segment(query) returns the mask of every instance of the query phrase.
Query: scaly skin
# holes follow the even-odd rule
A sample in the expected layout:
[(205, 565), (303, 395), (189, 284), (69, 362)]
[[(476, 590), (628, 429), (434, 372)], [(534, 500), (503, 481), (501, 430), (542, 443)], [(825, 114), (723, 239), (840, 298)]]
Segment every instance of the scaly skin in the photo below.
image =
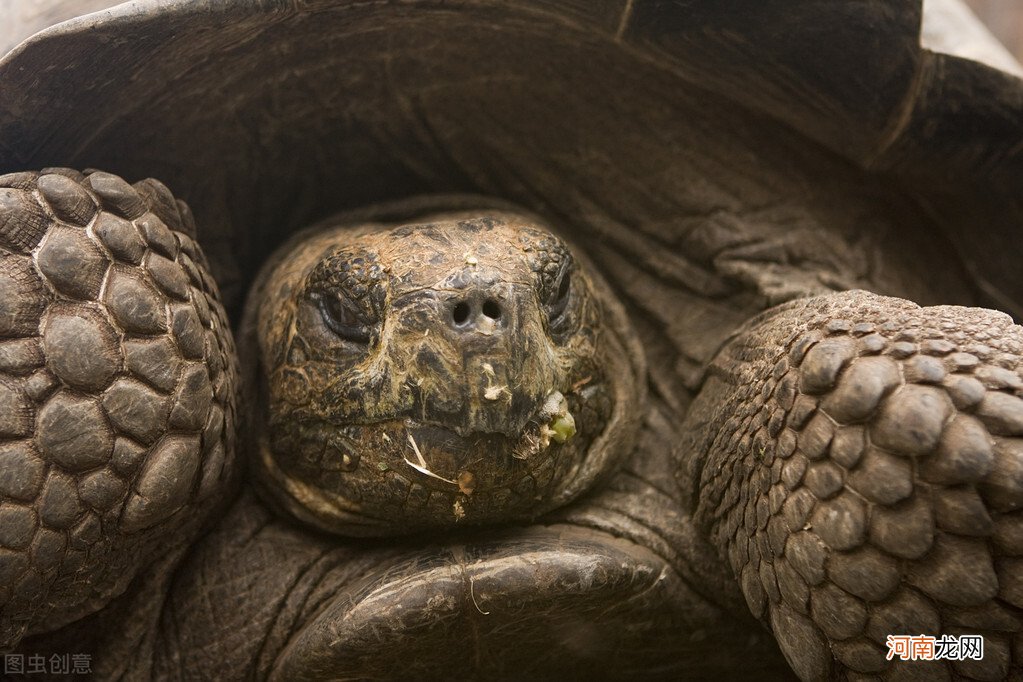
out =
[[(770, 625), (792, 667), (805, 680), (878, 673), (885, 679), (1000, 679), (1020, 669), (1023, 656), (1023, 369), (1023, 331), (1006, 315), (987, 310), (948, 306), (921, 308), (907, 301), (854, 291), (795, 301), (762, 314), (737, 333), (716, 357), (686, 420), (686, 439), (680, 450), (679, 481), (690, 489), (696, 523), (709, 535), (738, 580), (752, 613)], [(886, 635), (983, 634), (985, 654), (981, 661), (904, 662), (886, 660)]]
[(0, 651), (14, 646), (23, 635), (49, 631), (98, 610), (124, 591), (136, 574), (159, 557), (180, 555), (230, 484), (234, 450), (236, 358), (227, 320), (198, 245), (190, 212), (159, 183), (151, 180), (131, 185), (109, 174), (52, 169), (0, 177), (0, 546)]
[(257, 280), (244, 327), (259, 355), (257, 423), (268, 425), (258, 439), (258, 469), (264, 491), (303, 521), (343, 535), (396, 535), (437, 528), (533, 518), (570, 501), (608, 475), (630, 451), (644, 411), (643, 354), (622, 310), (604, 282), (573, 256), (564, 242), (523, 215), (491, 212), (434, 215), (409, 225), (327, 225), (299, 235), (282, 248)]

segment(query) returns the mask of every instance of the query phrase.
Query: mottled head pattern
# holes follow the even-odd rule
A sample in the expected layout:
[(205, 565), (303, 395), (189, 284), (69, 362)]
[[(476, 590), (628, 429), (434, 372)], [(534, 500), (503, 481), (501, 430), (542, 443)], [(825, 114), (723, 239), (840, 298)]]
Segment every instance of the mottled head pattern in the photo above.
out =
[(641, 355), (621, 309), (603, 282), (587, 271), (561, 239), (517, 214), (443, 215), (415, 225), (331, 227), (286, 244), (261, 277), (249, 309), (250, 332), (255, 334), (261, 364), (260, 423), (267, 425), (259, 446), (259, 468), (265, 489), (296, 516), (330, 531), (358, 535), (392, 534), (426, 528), (530, 518), (561, 505), (591, 486), (630, 448), (643, 398)]

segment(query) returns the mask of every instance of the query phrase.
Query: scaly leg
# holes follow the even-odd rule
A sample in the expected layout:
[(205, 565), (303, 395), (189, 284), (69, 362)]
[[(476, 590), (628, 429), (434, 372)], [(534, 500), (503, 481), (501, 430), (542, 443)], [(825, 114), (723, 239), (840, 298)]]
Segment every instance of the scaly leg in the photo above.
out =
[[(685, 441), (680, 449), (679, 479), (691, 493), (696, 521), (732, 568), (753, 614), (769, 624), (792, 667), (806, 681), (837, 675), (878, 674), (884, 678), (1001, 679), (1023, 664), (1023, 366), (1023, 330), (1004, 314), (981, 309), (948, 306), (921, 308), (907, 301), (854, 291), (787, 303), (753, 320), (726, 345), (709, 368), (702, 390), (687, 417)], [(888, 635), (927, 635), (983, 635), (982, 660), (888, 661)]]
[(233, 467), (236, 365), (229, 326), (198, 246), (190, 211), (161, 184), (150, 179), (133, 185), (107, 173), (51, 169), (0, 176), (0, 650), (10, 650), (24, 635), (46, 632), (95, 612), (124, 591), (144, 566), (185, 546), (224, 495)]

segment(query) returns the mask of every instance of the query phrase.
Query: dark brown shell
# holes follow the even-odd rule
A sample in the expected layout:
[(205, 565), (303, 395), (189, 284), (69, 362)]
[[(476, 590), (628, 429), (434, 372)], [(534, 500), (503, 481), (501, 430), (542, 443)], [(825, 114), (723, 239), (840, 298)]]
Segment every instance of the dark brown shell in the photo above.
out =
[[(1016, 198), (1023, 173), (1023, 86), (1015, 77), (971, 61), (920, 48), (920, 0), (801, 4), (772, 0), (735, 9), (710, 0), (678, 4), (658, 1), (475, 3), (467, 5), (322, 2), (212, 1), (120, 8), (60, 25), (28, 41), (0, 63), (0, 173), (51, 164), (103, 167), (128, 177), (159, 177), (187, 198), (207, 232), (202, 237), (232, 308), (264, 255), (292, 231), (329, 212), (419, 192), (470, 191), (505, 197), (629, 250), (637, 259), (653, 264), (652, 252), (685, 236), (687, 220), (715, 215), (727, 231), (732, 202), (763, 206), (759, 192), (788, 203), (776, 190), (800, 180), (786, 176), (786, 164), (804, 168), (809, 181), (844, 176), (845, 212), (852, 210), (848, 195), (883, 173), (920, 197), (931, 232), (944, 232), (961, 253), (969, 274), (997, 306), (1017, 314), (1023, 288), (1011, 247), (1021, 214)], [(710, 275), (696, 255), (657, 264), (657, 286), (675, 280), (703, 284)], [(720, 164), (739, 160), (752, 179), (724, 182)], [(885, 188), (874, 202), (903, 191)], [(805, 138), (831, 151), (822, 155)], [(380, 41), (378, 28), (392, 27)]]

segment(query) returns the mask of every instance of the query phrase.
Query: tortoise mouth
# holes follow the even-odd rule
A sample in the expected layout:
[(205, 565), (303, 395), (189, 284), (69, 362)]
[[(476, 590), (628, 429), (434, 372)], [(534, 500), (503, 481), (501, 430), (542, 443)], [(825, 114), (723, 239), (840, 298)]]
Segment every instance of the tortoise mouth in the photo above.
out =
[[(586, 398), (583, 394), (572, 396), (572, 388), (565, 388), (571, 394), (568, 398), (559, 390), (550, 390), (542, 400), (537, 400), (514, 428), (492, 429), (489, 421), (465, 424), (460, 415), (448, 420), (438, 416), (418, 418), (401, 415), (368, 421), (340, 422), (333, 426), (339, 431), (356, 430), (364, 434), (377, 429), (392, 440), (394, 432), (407, 431), (406, 441), (415, 456), (413, 463), (419, 468), (431, 468), (423, 459), (423, 453), (430, 452), (439, 460), (432, 468), (455, 476), (466, 467), (488, 460), (499, 460), (504, 454), (516, 460), (525, 461), (543, 454), (553, 443), (563, 444), (575, 437), (577, 430), (573, 409), (579, 410)], [(494, 400), (500, 396), (500, 387), (495, 387)], [(589, 395), (594, 387), (588, 379)]]
[[(597, 410), (586, 408), (586, 396), (553, 392), (534, 412), (525, 429), (516, 437), (484, 432), (462, 433), (447, 425), (405, 418), (362, 424), (339, 425), (321, 421), (314, 424), (289, 424), (296, 432), (274, 443), (274, 436), (262, 440), (260, 461), (264, 493), (300, 519), (326, 531), (347, 535), (394, 535), (462, 525), (477, 525), (532, 519), (572, 499), (566, 493), (584, 465), (591, 446), (607, 425)], [(270, 429), (276, 436), (284, 429)]]

